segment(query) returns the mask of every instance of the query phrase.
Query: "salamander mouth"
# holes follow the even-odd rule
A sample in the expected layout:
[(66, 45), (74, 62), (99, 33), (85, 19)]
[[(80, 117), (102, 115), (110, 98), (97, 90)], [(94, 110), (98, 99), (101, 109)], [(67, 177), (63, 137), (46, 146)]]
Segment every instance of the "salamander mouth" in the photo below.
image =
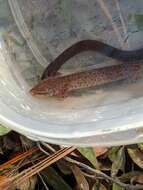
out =
[(36, 89), (36, 91), (34, 88), (29, 91), (32, 96), (40, 95), (44, 95), (45, 93), (45, 91), (39, 90)]
[(49, 96), (53, 96), (57, 93), (53, 92), (53, 89), (47, 89), (39, 88), (39, 89), (36, 87), (33, 88), (29, 91), (32, 96), (36, 96), (41, 95), (41, 96), (43, 95), (46, 96), (44, 95)]

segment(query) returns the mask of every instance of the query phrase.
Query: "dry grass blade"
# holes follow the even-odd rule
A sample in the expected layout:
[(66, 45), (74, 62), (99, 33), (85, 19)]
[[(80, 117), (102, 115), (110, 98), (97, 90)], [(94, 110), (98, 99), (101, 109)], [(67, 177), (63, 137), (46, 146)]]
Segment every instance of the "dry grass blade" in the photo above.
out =
[(33, 164), (35, 162), (43, 160), (45, 158), (45, 154), (44, 156), (41, 156), (34, 159), (33, 160), (33, 157), (31, 161), (28, 160), (23, 162), (19, 165), (15, 166), (11, 169), (5, 170), (7, 171), (2, 172), (2, 174), (6, 176), (10, 176), (11, 173), (11, 177), (13, 173), (14, 175), (14, 172), (19, 170), (20, 168), (25, 166), (26, 165)]
[(0, 190), (8, 190), (12, 183), (12, 178), (9, 178), (5, 176), (0, 176)]
[(31, 177), (44, 169), (57, 161), (69, 154), (75, 150), (75, 147), (71, 147), (67, 148), (64, 148), (58, 151), (47, 158), (46, 158), (33, 166), (25, 170), (19, 174), (14, 177), (14, 180), (17, 180), (13, 182), (17, 183), (21, 183), (27, 179)]
[(2, 170), (6, 168), (7, 167), (8, 167), (13, 164), (27, 157), (28, 156), (32, 155), (33, 153), (39, 150), (36, 146), (35, 148), (33, 148), (17, 156), (5, 163), (1, 165), (0, 166), (0, 170)]

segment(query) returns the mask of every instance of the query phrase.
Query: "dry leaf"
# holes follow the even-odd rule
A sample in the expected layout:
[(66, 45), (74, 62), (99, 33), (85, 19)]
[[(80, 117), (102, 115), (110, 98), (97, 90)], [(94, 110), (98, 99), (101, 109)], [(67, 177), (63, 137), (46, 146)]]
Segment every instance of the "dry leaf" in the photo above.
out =
[(0, 124), (0, 136), (1, 136), (5, 135), (11, 131), (12, 130), (8, 128), (3, 126), (4, 125)]
[(63, 174), (68, 175), (70, 175), (72, 172), (70, 167), (66, 161), (64, 160), (59, 160), (57, 163), (56, 162), (57, 166)]
[(98, 157), (104, 154), (108, 151), (108, 148), (104, 147), (93, 147), (94, 152), (95, 150), (96, 157)]
[(9, 178), (5, 176), (2, 176), (1, 174), (0, 179), (0, 190), (13, 190), (14, 184), (13, 186), (12, 182), (11, 178)]
[(141, 143), (139, 144), (138, 145), (139, 148), (142, 152), (143, 150), (143, 144)]
[(47, 168), (41, 172), (41, 174), (46, 184), (50, 185), (54, 190), (72, 190), (72, 189), (66, 182), (57, 172), (56, 170), (51, 167), (49, 167)]
[(120, 147), (114, 147), (110, 149), (108, 153), (108, 158), (113, 162), (115, 159), (116, 161), (116, 158), (118, 151)]
[(71, 167), (72, 170), (78, 185), (79, 189), (80, 190), (89, 190), (89, 186), (87, 181), (86, 178), (85, 178), (83, 173), (80, 168), (74, 165), (72, 166)]
[(96, 169), (99, 169), (99, 166), (98, 161), (96, 157), (95, 152), (93, 149), (94, 148), (78, 148), (79, 152), (86, 158), (91, 162)]
[(128, 148), (127, 151), (128, 149), (128, 153), (135, 164), (136, 164), (141, 168), (143, 169), (143, 153), (137, 148)]
[(38, 177), (34, 176), (32, 177), (20, 184), (15, 185), (15, 189), (13, 190), (18, 190), (16, 189), (21, 190), (34, 190), (36, 185), (37, 179), (37, 178)]
[(126, 173), (125, 173), (119, 177), (119, 181), (120, 180), (123, 182), (130, 182), (130, 179), (136, 176), (138, 176), (142, 175), (143, 177), (143, 172), (139, 171), (134, 171)]
[(143, 184), (143, 175), (140, 175), (132, 177), (131, 182), (134, 183), (134, 182), (138, 183)]
[(107, 189), (104, 185), (100, 183), (98, 188), (96, 184), (95, 184), (92, 189), (93, 190), (107, 190)]
[(114, 183), (112, 187), (112, 190), (124, 190), (126, 189)]
[(116, 175), (120, 169), (124, 169), (125, 163), (125, 158), (124, 147), (121, 147), (118, 152), (117, 155), (116, 159), (113, 161), (111, 171), (111, 175), (112, 177), (116, 176)]

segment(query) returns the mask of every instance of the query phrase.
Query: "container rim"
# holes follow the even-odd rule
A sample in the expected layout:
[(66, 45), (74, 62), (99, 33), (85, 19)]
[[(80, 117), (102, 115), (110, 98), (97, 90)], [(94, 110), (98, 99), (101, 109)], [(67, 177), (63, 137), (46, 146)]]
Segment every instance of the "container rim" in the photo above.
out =
[[(14, 130), (33, 135), (40, 136), (48, 138), (53, 138), (60, 139), (64, 138), (65, 139), (89, 137), (93, 136), (98, 135), (98, 136), (105, 135), (117, 132), (123, 132), (128, 130), (135, 129), (138, 134), (140, 133), (140, 130), (142, 130), (143, 122), (142, 118), (142, 114), (137, 114), (133, 115), (137, 118), (138, 116), (138, 122), (132, 122), (132, 120), (129, 124), (128, 118), (122, 118), (118, 124), (112, 118), (112, 121), (107, 121), (106, 122), (107, 129), (103, 129), (102, 125), (100, 129), (101, 130), (85, 131), (79, 132), (76, 130), (73, 130), (69, 135), (68, 130), (64, 133), (61, 133), (60, 126), (53, 124), (54, 128), (58, 129), (57, 131), (53, 133), (52, 127), (50, 127), (48, 133), (41, 129), (47, 127), (48, 129), (48, 124), (45, 122), (41, 123), (40, 121), (34, 120), (21, 115), (15, 112), (10, 108), (1, 102), (0, 103), (1, 110), (0, 117), (0, 121), (5, 125), (10, 128)], [(65, 128), (71, 127), (72, 126), (65, 125), (61, 126)], [(111, 122), (113, 127), (113, 121), (115, 123), (114, 130), (112, 126), (110, 128)], [(75, 129), (77, 125), (75, 125), (74, 128)], [(89, 124), (89, 126), (94, 124)], [(39, 125), (39, 130), (37, 129), (38, 127)], [(85, 125), (87, 124), (83, 124), (83, 126)]]

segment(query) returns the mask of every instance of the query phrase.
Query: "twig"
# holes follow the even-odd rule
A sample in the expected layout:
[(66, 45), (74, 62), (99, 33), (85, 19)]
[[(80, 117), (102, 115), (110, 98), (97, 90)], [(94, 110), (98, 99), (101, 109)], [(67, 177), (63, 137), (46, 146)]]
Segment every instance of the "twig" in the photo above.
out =
[(132, 185), (123, 183), (117, 179), (115, 178), (113, 178), (98, 170), (94, 169), (89, 166), (87, 166), (87, 165), (72, 159), (68, 157), (65, 157), (66, 160), (77, 165), (82, 168), (100, 177), (102, 177), (108, 180), (113, 182), (114, 183), (115, 183), (120, 186), (123, 187), (128, 190), (143, 190), (143, 185)]
[(44, 180), (43, 179), (43, 178), (39, 172), (38, 175), (44, 186), (46, 190), (50, 190), (49, 189), (46, 184)]
[[(71, 163), (75, 164), (84, 169), (91, 173), (93, 173), (93, 175), (89, 175), (91, 178), (91, 176), (95, 178), (97, 176), (99, 178), (103, 178), (107, 180), (117, 184), (122, 187), (123, 187), (128, 190), (143, 190), (143, 185), (132, 185), (123, 183), (119, 180), (115, 178), (113, 178), (107, 175), (99, 170), (94, 169), (89, 166), (85, 164), (75, 160), (66, 156), (67, 157), (64, 157), (65, 160)], [(46, 145), (45, 142), (44, 144)], [(44, 152), (46, 152), (45, 150)]]
[[(97, 175), (93, 174), (89, 174), (85, 172), (81, 172), (85, 175), (84, 176), (92, 179), (97, 180)], [(103, 177), (98, 177), (98, 179), (103, 179)], [(108, 179), (108, 181), (109, 181), (109, 180)]]
[(37, 142), (37, 145), (38, 147), (41, 151), (42, 152), (47, 155), (49, 156), (50, 154), (44, 150), (41, 146), (39, 142)]
[[(39, 172), (37, 174), (39, 177), (44, 186), (46, 190), (50, 190), (49, 189), (46, 184), (43, 178)], [(34, 165), (35, 164), (32, 160), (32, 164)]]
[(55, 152), (57, 151), (53, 148), (53, 147), (48, 144), (44, 142), (39, 142), (44, 146), (48, 148), (48, 149), (54, 153)]

